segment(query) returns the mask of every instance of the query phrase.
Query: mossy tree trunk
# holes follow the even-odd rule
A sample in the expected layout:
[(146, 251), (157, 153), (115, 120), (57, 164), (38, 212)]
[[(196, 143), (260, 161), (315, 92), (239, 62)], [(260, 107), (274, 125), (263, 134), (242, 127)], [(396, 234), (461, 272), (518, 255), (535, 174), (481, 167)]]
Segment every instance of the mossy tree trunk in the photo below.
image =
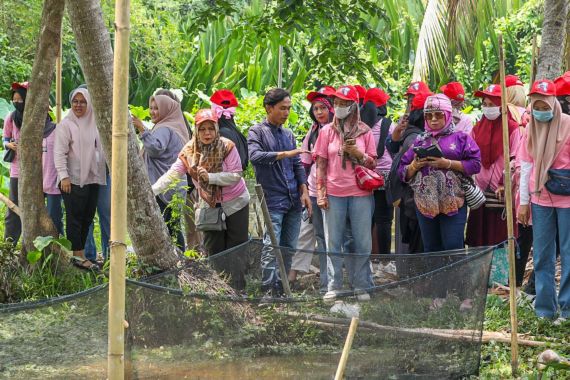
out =
[(544, 16), (542, 32), (542, 39), (538, 61), (538, 66), (536, 79), (548, 79), (552, 80), (561, 74), (562, 64), (565, 57), (564, 50), (566, 34), (567, 30), (566, 25), (568, 13), (569, 0), (545, 0), (544, 5)]
[(19, 183), (19, 195), (22, 225), (22, 248), (24, 252), (34, 249), (33, 240), (39, 236), (50, 236), (58, 237), (58, 233), (46, 210), (43, 190), (42, 159), (42, 144), (44, 127), (49, 108), (49, 96), (54, 73), (55, 64), (60, 48), (61, 28), (65, 4), (64, 0), (46, 0), (44, 3), (39, 38), (30, 81), (30, 86), (27, 94), (23, 125), (18, 150), (20, 170)]

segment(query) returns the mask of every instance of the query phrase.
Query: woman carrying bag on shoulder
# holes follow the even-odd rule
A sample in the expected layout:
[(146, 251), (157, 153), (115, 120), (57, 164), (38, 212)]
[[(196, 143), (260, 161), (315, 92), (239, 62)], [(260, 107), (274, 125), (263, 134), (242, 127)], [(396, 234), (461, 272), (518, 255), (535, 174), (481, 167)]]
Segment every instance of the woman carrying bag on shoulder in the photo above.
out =
[[(209, 256), (234, 247), (248, 240), (249, 206), (250, 197), (242, 173), (242, 166), (239, 154), (234, 143), (220, 135), (215, 113), (210, 109), (201, 109), (195, 115), (196, 132), (191, 141), (185, 145), (172, 167), (156, 181), (152, 188), (155, 195), (165, 191), (175, 179), (184, 179), (186, 172), (191, 176), (199, 195), (199, 201), (195, 221), (196, 227), (204, 232), (204, 244)], [(231, 275), (234, 288), (242, 290), (245, 286), (243, 264), (238, 254), (234, 254), (216, 262), (217, 269)]]
[[(521, 170), (519, 224), (528, 225), (530, 208), (532, 209), (533, 229), (533, 256), (536, 286), (535, 312), (538, 317), (554, 319), (560, 307), (560, 317), (556, 324), (563, 322), (570, 317), (570, 266), (568, 262), (570, 258), (570, 116), (563, 113), (560, 105), (556, 98), (555, 84), (548, 80), (538, 80), (533, 85), (530, 94), (532, 114), (520, 148)], [(558, 231), (562, 266), (559, 295), (556, 294), (555, 272), (556, 254), (556, 231)]]

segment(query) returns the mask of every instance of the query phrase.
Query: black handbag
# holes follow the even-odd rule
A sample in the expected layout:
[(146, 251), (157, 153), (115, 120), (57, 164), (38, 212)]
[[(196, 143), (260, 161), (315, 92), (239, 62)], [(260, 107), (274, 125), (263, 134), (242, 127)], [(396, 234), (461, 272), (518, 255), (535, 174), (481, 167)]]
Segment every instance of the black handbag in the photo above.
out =
[(221, 207), (201, 207), (196, 209), (195, 214), (195, 226), (198, 231), (223, 231), (227, 229), (226, 222), (226, 215)]
[(566, 196), (570, 196), (570, 169), (549, 169), (547, 173), (548, 173), (549, 178), (545, 185), (546, 189), (552, 194)]
[(7, 148), (5, 153), (3, 157), (3, 161), (6, 162), (11, 163), (15, 159), (16, 153), (14, 150)]

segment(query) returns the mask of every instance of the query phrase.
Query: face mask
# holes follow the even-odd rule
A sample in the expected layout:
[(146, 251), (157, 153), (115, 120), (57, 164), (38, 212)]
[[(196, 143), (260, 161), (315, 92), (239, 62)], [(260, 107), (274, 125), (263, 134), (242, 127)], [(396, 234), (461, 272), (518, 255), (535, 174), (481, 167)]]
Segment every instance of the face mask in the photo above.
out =
[(546, 111), (540, 111), (532, 109), (532, 114), (535, 119), (540, 122), (547, 122), (553, 119), (553, 112), (552, 110)]
[(24, 103), (22, 102), (13, 102), (13, 107), (14, 105), (15, 109), (21, 113), (25, 112), (24, 111)]
[(483, 106), (482, 109), (483, 115), (489, 120), (496, 120), (501, 114), (501, 112), (500, 107), (496, 106), (497, 107), (487, 107)]
[(338, 106), (334, 108), (335, 110), (335, 116), (339, 119), (344, 119), (349, 116), (352, 111), (354, 106), (355, 106), (355, 103), (354, 103), (349, 106), (343, 107)]

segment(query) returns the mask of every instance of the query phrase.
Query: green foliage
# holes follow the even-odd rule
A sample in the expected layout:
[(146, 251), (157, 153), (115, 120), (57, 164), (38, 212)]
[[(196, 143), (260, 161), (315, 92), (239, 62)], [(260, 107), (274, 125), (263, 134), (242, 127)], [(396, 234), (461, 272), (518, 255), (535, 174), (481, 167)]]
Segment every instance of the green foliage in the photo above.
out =
[(71, 251), (72, 246), (70, 241), (63, 237), (59, 238), (55, 238), (52, 236), (38, 236), (33, 242), (36, 249), (31, 251), (27, 253), (27, 259), (29, 263), (33, 265), (41, 259), (43, 252), (50, 244), (54, 244), (59, 246), (67, 251)]

